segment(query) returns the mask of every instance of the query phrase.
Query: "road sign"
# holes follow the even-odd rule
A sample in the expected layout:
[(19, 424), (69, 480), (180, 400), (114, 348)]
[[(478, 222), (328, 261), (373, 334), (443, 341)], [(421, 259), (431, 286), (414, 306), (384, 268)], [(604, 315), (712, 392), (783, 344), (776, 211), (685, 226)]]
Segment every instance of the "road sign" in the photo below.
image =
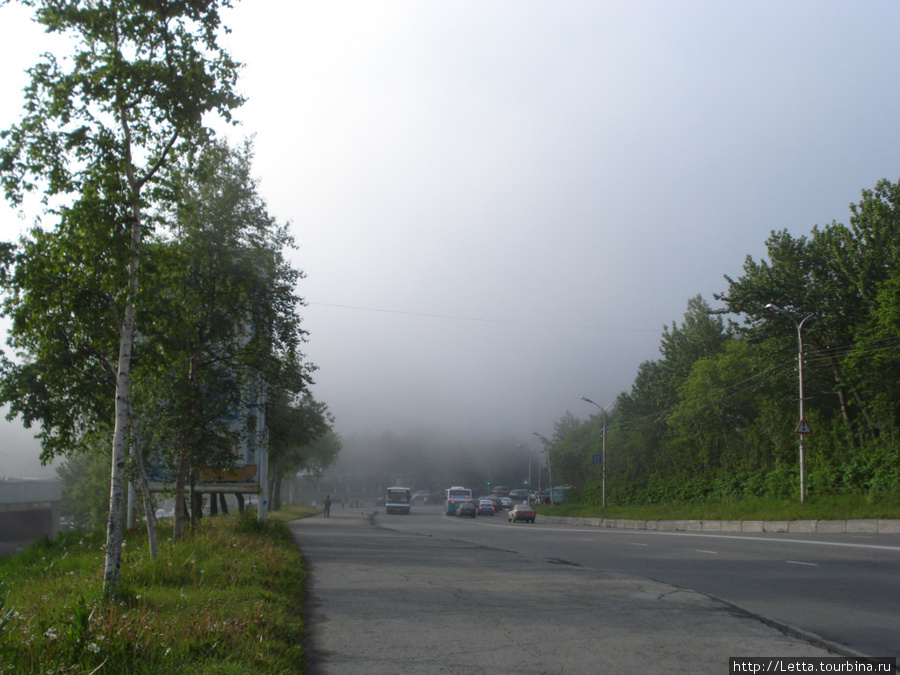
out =
[(601, 454), (596, 454), (592, 455), (592, 464), (597, 465), (601, 465), (603, 462), (603, 458)]
[(801, 420), (795, 432), (795, 433), (800, 434), (808, 434), (812, 432), (807, 421), (804, 416)]

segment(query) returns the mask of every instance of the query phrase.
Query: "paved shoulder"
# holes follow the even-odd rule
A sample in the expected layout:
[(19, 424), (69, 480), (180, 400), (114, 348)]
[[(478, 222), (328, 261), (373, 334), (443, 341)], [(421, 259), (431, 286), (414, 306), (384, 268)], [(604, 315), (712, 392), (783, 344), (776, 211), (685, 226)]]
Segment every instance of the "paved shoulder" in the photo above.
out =
[(540, 673), (634, 673), (643, 671), (678, 673), (728, 673), (728, 657), (771, 656), (817, 657), (830, 655), (826, 649), (783, 632), (710, 597), (654, 581), (521, 558), (518, 554), (444, 539), (401, 533), (375, 526), (359, 512), (300, 520), (290, 525), (310, 569), (310, 590), (308, 598), (311, 672), (324, 674), (481, 673), (496, 670), (524, 675)]

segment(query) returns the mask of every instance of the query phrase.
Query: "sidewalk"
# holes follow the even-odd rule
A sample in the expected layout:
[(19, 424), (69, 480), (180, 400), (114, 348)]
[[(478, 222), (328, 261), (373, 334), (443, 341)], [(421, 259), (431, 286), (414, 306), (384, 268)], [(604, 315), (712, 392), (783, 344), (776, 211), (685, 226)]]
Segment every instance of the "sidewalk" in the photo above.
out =
[(788, 634), (727, 604), (704, 595), (651, 580), (526, 559), (514, 553), (374, 527), (359, 511), (332, 511), (332, 518), (317, 517), (295, 521), (290, 526), (307, 562), (309, 574), (308, 615), (310, 673), (326, 675), (513, 672), (518, 675), (569, 673), (728, 673), (729, 657), (776, 656), (809, 657), (834, 656), (824, 645), (812, 643), (795, 634)]

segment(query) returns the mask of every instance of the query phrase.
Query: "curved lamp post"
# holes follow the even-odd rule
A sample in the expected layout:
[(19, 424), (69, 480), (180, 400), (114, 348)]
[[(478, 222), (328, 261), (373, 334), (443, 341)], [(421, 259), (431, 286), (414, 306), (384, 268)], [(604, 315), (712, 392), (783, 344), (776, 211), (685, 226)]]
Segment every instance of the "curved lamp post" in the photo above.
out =
[(799, 386), (799, 405), (800, 421), (797, 431), (799, 438), (799, 459), (800, 481), (800, 501), (804, 503), (806, 495), (805, 470), (805, 451), (804, 438), (808, 430), (805, 423), (804, 408), (803, 365), (803, 352), (802, 327), (807, 320), (814, 317), (811, 313), (799, 322), (791, 315), (773, 303), (769, 303), (765, 307), (790, 319), (796, 325), (798, 340), (798, 364)]
[(602, 441), (602, 452), (601, 456), (602, 472), (602, 506), (605, 507), (607, 503), (606, 498), (606, 440), (607, 418), (607, 410), (613, 406), (615, 401), (604, 408), (585, 396), (581, 396), (581, 400), (591, 404), (595, 406), (601, 410), (603, 414)]
[(550, 448), (551, 442), (536, 431), (533, 431), (532, 434), (538, 437), (542, 442), (544, 444), (547, 455), (548, 470), (548, 474), (550, 486), (550, 504), (553, 505), (553, 489), (552, 472), (550, 454)]

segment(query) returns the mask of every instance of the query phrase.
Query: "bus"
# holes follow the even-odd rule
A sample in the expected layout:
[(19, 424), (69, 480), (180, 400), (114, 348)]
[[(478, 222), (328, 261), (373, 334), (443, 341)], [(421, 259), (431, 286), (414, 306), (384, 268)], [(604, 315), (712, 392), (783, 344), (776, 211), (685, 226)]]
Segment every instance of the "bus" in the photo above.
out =
[(411, 501), (411, 489), (404, 487), (388, 487), (386, 494), (386, 514), (409, 514)]
[(448, 515), (455, 515), (458, 504), (462, 502), (472, 501), (472, 493), (471, 489), (459, 486), (454, 486), (446, 489), (445, 512)]

